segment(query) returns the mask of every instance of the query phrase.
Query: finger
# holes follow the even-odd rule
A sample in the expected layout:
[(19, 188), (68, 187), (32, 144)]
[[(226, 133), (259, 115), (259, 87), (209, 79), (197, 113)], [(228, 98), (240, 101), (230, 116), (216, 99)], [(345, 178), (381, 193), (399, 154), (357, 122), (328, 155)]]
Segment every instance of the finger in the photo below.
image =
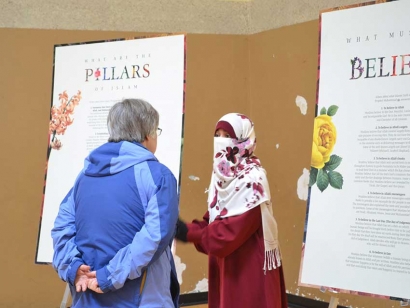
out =
[(87, 289), (87, 281), (84, 281), (81, 286), (82, 287), (82, 291), (85, 292)]
[(81, 285), (80, 284), (76, 284), (76, 292), (80, 292), (81, 290)]
[(94, 279), (90, 279), (88, 284), (88, 288), (92, 289), (93, 291), (97, 291), (96, 290), (98, 287), (98, 282), (96, 278), (92, 278)]
[(97, 279), (93, 278), (95, 279), (90, 279), (88, 284), (88, 288), (97, 293), (103, 293), (103, 292), (99, 286), (98, 287), (98, 283)]
[(88, 272), (84, 274), (89, 278), (96, 278), (96, 271), (91, 271), (93, 272)]
[(99, 294), (103, 293), (103, 292), (99, 286), (97, 285), (94, 291), (97, 293), (101, 293)]
[(89, 272), (90, 270), (90, 266), (84, 264), (80, 266), (79, 269), (84, 272)]

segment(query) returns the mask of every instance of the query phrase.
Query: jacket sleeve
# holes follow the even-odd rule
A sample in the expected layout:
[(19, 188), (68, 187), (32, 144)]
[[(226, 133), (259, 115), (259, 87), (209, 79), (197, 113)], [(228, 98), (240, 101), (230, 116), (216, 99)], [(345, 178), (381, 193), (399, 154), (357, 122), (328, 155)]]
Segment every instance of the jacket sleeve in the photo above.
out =
[(193, 242), (199, 251), (222, 258), (227, 256), (234, 252), (237, 249), (257, 231), (262, 225), (261, 211), (259, 205), (243, 214), (238, 216), (234, 216), (221, 219), (215, 220), (209, 225), (201, 224), (197, 222), (188, 225), (188, 229), (189, 229), (187, 237), (188, 241)]
[(73, 195), (74, 188), (72, 188), (62, 202), (60, 206), (59, 211), (54, 223), (54, 227), (51, 232), (52, 240), (53, 238), (53, 245), (54, 251), (52, 264), (61, 279), (73, 285), (76, 275), (76, 273), (80, 265), (84, 264), (75, 242), (76, 229), (75, 224), (75, 207)]
[(170, 173), (162, 176), (156, 192), (149, 200), (145, 212), (145, 224), (141, 229), (134, 237), (132, 243), (119, 250), (106, 266), (97, 271), (97, 278), (99, 286), (103, 292), (113, 291), (121, 288), (127, 279), (135, 279), (141, 276), (144, 269), (161, 255), (170, 244), (174, 235), (179, 212), (178, 203), (177, 187), (175, 177)]

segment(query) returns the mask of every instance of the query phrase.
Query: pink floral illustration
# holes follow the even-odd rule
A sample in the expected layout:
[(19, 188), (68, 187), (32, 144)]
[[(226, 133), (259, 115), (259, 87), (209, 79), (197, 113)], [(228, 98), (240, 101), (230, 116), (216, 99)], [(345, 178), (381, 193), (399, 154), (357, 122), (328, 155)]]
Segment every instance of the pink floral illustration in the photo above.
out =
[(52, 135), (51, 141), (49, 146), (48, 155), (49, 156), (51, 152), (51, 149), (60, 150), (63, 145), (60, 139), (56, 138), (56, 135), (64, 135), (67, 128), (69, 126), (73, 123), (74, 119), (73, 118), (74, 109), (79, 103), (82, 97), (81, 95), (81, 91), (79, 91), (69, 99), (68, 95), (66, 91), (59, 94), (60, 106), (52, 106), (51, 111), (51, 119), (49, 125), (49, 134)]
[(60, 140), (56, 138), (55, 138), (53, 142), (52, 141), (50, 145), (51, 147), (51, 148), (56, 150), (60, 150), (60, 149), (62, 146), (62, 144)]
[(229, 176), (230, 172), (230, 168), (229, 163), (225, 160), (221, 160), (219, 164), (218, 165), (218, 169), (221, 173), (222, 174), (225, 176)]
[(229, 211), (225, 208), (221, 211), (220, 216), (223, 216), (227, 214), (228, 212)]
[(262, 185), (260, 184), (262, 183), (253, 183), (252, 188), (253, 186), (253, 190), (255, 195), (260, 194), (258, 195), (264, 196), (264, 190)]
[(235, 156), (239, 151), (237, 147), (232, 147), (234, 148), (228, 147), (226, 149), (227, 154), (226, 155), (227, 160), (233, 163), (234, 164), (236, 164), (237, 160), (236, 156)]
[(260, 163), (257, 157), (253, 156), (254, 157), (247, 158), (246, 161), (247, 164), (253, 164), (251, 163), (255, 164), (255, 165), (260, 167)]
[(240, 119), (244, 119), (249, 120), (249, 121), (253, 127), (253, 125), (254, 125), (252, 121), (246, 116), (242, 114), (236, 114), (240, 117), (242, 118)]
[(246, 149), (250, 143), (251, 142), (250, 139), (244, 140), (246, 141), (239, 142), (238, 140), (234, 139), (232, 140), (235, 146), (236, 147), (238, 148), (240, 156), (243, 157), (248, 157), (250, 153), (254, 152), (253, 151), (253, 147), (252, 149)]
[[(215, 192), (213, 200), (210, 205), (210, 208), (216, 207), (215, 206), (217, 203), (217, 196), (218, 192), (216, 188), (215, 191)], [(218, 210), (218, 207), (217, 208)]]

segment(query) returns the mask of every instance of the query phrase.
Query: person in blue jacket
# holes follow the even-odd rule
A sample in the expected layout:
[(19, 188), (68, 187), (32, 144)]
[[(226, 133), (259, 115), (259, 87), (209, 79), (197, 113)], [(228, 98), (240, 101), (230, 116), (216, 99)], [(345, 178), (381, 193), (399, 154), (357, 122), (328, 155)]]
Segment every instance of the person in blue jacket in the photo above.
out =
[(178, 307), (179, 287), (173, 259), (170, 247), (174, 234), (179, 212), (177, 184), (174, 176), (168, 168), (159, 162), (154, 155), (157, 145), (157, 137), (160, 133), (158, 112), (148, 103), (139, 99), (126, 99), (113, 106), (110, 110), (107, 121), (109, 136), (109, 141), (91, 152), (85, 160), (84, 168), (78, 176), (72, 188), (62, 202), (51, 233), (54, 247), (53, 265), (61, 279), (69, 283), (73, 300), (72, 308), (113, 307), (150, 307)]

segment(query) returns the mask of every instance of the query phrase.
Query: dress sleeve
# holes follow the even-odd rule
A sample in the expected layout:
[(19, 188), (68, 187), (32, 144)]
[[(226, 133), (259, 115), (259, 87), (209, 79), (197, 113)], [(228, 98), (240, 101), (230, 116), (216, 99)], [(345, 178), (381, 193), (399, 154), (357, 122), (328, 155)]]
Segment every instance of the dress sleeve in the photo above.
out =
[(202, 221), (198, 220), (193, 220), (193, 222), (189, 224), (188, 222), (186, 225), (188, 229), (187, 237), (187, 241), (190, 242), (194, 243), (195, 247), (196, 247), (197, 251), (201, 252), (205, 254), (209, 254), (208, 253), (206, 249), (203, 245), (201, 245), (200, 241), (196, 240), (196, 237), (201, 236), (199, 235), (203, 232), (201, 231), (206, 228), (209, 224), (209, 215), (208, 210), (204, 215)]
[(216, 220), (209, 224), (209, 215), (206, 214), (203, 221), (194, 221), (190, 224), (187, 224), (188, 230), (187, 238), (189, 242), (193, 242), (195, 245), (198, 251), (219, 257), (226, 257), (235, 251), (259, 229), (262, 224), (260, 207), (258, 206), (239, 216), (234, 216)]

